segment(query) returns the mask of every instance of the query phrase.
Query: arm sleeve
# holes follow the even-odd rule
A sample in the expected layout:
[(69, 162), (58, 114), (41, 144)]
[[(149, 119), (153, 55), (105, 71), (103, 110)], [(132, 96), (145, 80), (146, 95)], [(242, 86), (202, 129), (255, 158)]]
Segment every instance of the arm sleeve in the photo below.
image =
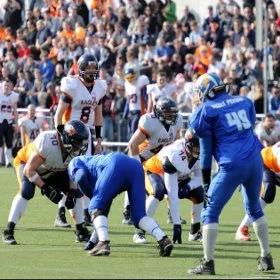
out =
[(173, 224), (181, 224), (180, 217), (180, 207), (178, 193), (178, 177), (177, 173), (174, 174), (164, 173), (164, 180), (167, 192), (168, 198), (169, 198), (170, 212), (173, 222)]
[(189, 184), (190, 188), (193, 189), (198, 188), (196, 187), (202, 186), (202, 178), (201, 171), (199, 167), (199, 163), (197, 162), (194, 169), (193, 170), (193, 176), (192, 176), (190, 181)]

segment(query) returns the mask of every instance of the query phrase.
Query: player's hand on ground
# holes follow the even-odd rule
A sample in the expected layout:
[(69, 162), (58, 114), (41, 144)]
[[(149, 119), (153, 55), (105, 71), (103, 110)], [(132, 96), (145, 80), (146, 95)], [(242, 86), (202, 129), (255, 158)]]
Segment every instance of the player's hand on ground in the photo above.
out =
[(54, 188), (50, 186), (44, 185), (41, 188), (41, 194), (46, 196), (51, 201), (56, 204), (58, 204), (58, 202), (62, 199), (63, 195), (58, 191)]
[(178, 242), (178, 244), (182, 244), (182, 229), (181, 225), (175, 224), (173, 227), (173, 243), (176, 244), (174, 243)]

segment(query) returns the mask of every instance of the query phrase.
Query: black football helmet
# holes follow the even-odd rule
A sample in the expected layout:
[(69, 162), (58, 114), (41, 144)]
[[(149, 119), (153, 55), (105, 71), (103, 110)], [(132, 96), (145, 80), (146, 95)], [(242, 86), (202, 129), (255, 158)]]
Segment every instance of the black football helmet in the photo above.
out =
[(64, 125), (64, 128), (61, 134), (61, 139), (64, 147), (71, 156), (73, 157), (85, 154), (87, 150), (88, 146), (88, 141), (89, 133), (87, 128), (81, 121), (77, 120), (71, 120)]
[(200, 154), (200, 147), (199, 138), (196, 136), (191, 136), (193, 137), (189, 139), (185, 139), (185, 145), (187, 152), (188, 156), (193, 159), (198, 159)]
[(78, 63), (77, 61), (79, 76), (87, 83), (92, 83), (95, 81), (94, 80), (98, 79), (99, 75), (99, 66), (98, 61), (94, 55), (88, 54), (84, 54), (78, 59)]
[(173, 125), (175, 124), (178, 117), (178, 109), (176, 104), (171, 98), (167, 97), (162, 97), (158, 98), (153, 108), (153, 110), (155, 115), (160, 121), (169, 125)]

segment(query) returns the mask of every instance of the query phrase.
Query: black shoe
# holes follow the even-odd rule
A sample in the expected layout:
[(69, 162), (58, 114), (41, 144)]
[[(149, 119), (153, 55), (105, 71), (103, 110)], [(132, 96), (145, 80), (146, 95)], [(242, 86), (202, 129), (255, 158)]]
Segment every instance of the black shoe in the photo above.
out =
[(257, 267), (259, 271), (265, 271), (274, 270), (274, 266), (273, 261), (271, 254), (268, 254), (264, 257), (259, 257), (257, 261)]
[(75, 232), (76, 237), (76, 241), (77, 243), (82, 242), (88, 242), (90, 238), (91, 234), (90, 233), (86, 227), (84, 223), (82, 224), (76, 225), (77, 228)]
[(89, 251), (93, 249), (96, 245), (98, 243), (91, 242), (93, 241), (88, 241), (88, 242), (85, 247), (84, 249), (85, 251)]
[(173, 246), (172, 241), (166, 236), (165, 236), (159, 241), (158, 241), (160, 252), (159, 250), (159, 255), (164, 257), (166, 256), (170, 256), (171, 252), (172, 252)]
[(86, 226), (93, 226), (93, 225), (90, 214), (89, 215), (88, 209), (84, 209), (84, 221)]
[(13, 167), (11, 163), (8, 163), (6, 166), (6, 168), (12, 168)]
[(214, 260), (211, 260), (207, 261), (203, 258), (200, 262), (200, 264), (196, 267), (188, 270), (188, 274), (195, 274), (202, 275), (200, 274), (209, 275), (215, 275), (215, 271)]
[(88, 254), (91, 256), (108, 256), (110, 253), (110, 244), (109, 246), (110, 241), (99, 241), (95, 247), (90, 251), (89, 252)]
[(58, 213), (55, 220), (54, 225), (56, 227), (67, 228), (71, 228), (71, 225), (67, 222), (65, 214), (65, 209), (66, 208), (62, 207), (60, 209), (59, 207)]
[(3, 232), (2, 237), (3, 242), (8, 245), (17, 245), (17, 243), (14, 237), (14, 232), (7, 229), (6, 228)]
[(123, 218), (122, 223), (125, 224), (132, 225), (133, 223), (132, 218), (131, 220), (131, 216), (130, 209), (125, 209), (123, 213)]

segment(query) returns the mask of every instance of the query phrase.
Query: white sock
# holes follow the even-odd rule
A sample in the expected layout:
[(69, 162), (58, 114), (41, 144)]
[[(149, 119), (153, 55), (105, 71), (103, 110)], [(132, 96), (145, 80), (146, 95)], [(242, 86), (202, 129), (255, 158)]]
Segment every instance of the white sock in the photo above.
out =
[(128, 193), (129, 192), (125, 191), (124, 198), (124, 208), (125, 210), (128, 205), (129, 207), (129, 200)]
[(12, 150), (7, 148), (5, 148), (5, 164), (7, 165), (12, 163)]
[(100, 241), (107, 241), (109, 240), (108, 227), (108, 220), (106, 216), (98, 216), (93, 220), (93, 224), (95, 229), (97, 233), (98, 239)]
[(66, 207), (65, 206), (66, 196), (64, 193), (63, 196), (61, 200), (60, 200), (58, 204), (58, 208)]
[(210, 223), (212, 224), (203, 225), (203, 243), (204, 257), (206, 261), (213, 260), (214, 260), (214, 254), (216, 242), (218, 231), (218, 223)]
[(91, 233), (90, 241), (94, 243), (97, 243), (98, 239), (98, 236), (96, 230), (93, 230), (92, 235)]
[(80, 224), (84, 222), (84, 212), (82, 202), (82, 198), (77, 198), (76, 201), (76, 203), (73, 209), (69, 210), (70, 214), (73, 219), (75, 224)]
[(22, 197), (20, 193), (18, 193), (14, 198), (12, 203), (8, 219), (8, 222), (12, 222), (16, 224), (19, 221), (23, 214), (27, 206), (28, 200)]
[(155, 237), (157, 241), (161, 240), (166, 235), (155, 221), (155, 220), (150, 217), (146, 216), (144, 216), (139, 222), (139, 227)]
[[(239, 229), (244, 226), (248, 226), (249, 227), (252, 223), (252, 219), (247, 215), (249, 214), (246, 214), (243, 219), (239, 227)], [(266, 203), (262, 198), (258, 199), (260, 200), (261, 208), (264, 209), (266, 205)]]
[(3, 162), (3, 147), (0, 147), (0, 164), (4, 163)]
[(83, 196), (82, 199), (83, 205), (83, 209), (85, 209), (83, 210), (88, 209), (90, 201), (90, 200), (87, 196)]
[(196, 204), (193, 203), (191, 209), (191, 223), (194, 224), (199, 223), (201, 220), (201, 212), (203, 208), (203, 201), (202, 203)]
[(253, 222), (253, 227), (256, 235), (259, 242), (261, 252), (261, 256), (263, 257), (270, 253), (269, 243), (268, 238), (268, 225), (265, 216), (262, 216), (262, 217)]
[(158, 206), (159, 202), (159, 200), (153, 196), (149, 196), (146, 200), (146, 212), (149, 217), (153, 217)]

